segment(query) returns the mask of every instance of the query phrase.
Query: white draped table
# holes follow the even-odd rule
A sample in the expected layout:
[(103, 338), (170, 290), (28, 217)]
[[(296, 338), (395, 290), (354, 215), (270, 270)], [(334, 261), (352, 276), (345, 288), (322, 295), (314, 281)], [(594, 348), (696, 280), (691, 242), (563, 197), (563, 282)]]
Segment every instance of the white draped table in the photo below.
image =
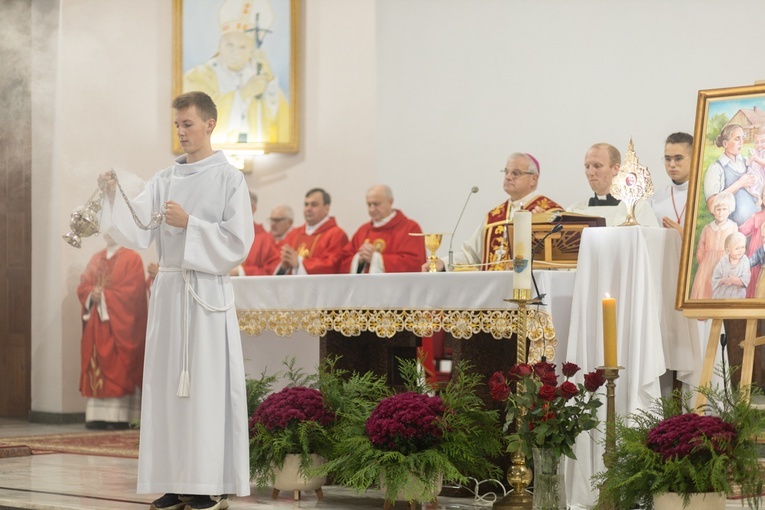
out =
[[(608, 293), (617, 300), (617, 348), (618, 364), (624, 367), (616, 381), (615, 407), (617, 415), (625, 415), (650, 406), (653, 399), (661, 396), (659, 378), (668, 370), (677, 371), (678, 380), (693, 386), (698, 383), (702, 362), (697, 322), (684, 317), (681, 312), (674, 310), (682, 239), (675, 230), (643, 227), (604, 227), (585, 229), (582, 234), (574, 290), (566, 360), (579, 364), (585, 373), (603, 365), (602, 299)], [(569, 503), (576, 508), (595, 505), (598, 493), (590, 488), (590, 476), (604, 469), (602, 456), (605, 426), (601, 426), (602, 431), (589, 435), (585, 433), (579, 437), (574, 450), (578, 461), (567, 461), (566, 479)], [(600, 414), (601, 420), (605, 420), (605, 401)]]
[[(419, 336), (430, 336), (434, 331), (443, 330), (460, 339), (467, 339), (480, 332), (488, 333), (497, 338), (509, 338), (516, 331), (518, 315), (516, 306), (503, 300), (512, 295), (512, 272), (457, 272), (453, 273), (399, 273), (393, 274), (232, 277), (240, 329), (249, 335), (257, 336), (271, 331), (280, 337), (303, 331), (318, 338), (328, 331), (337, 331), (350, 338), (368, 330), (385, 339), (400, 331), (410, 331)], [(539, 356), (546, 349), (548, 357), (553, 357), (556, 346), (560, 357), (565, 348), (575, 273), (570, 271), (535, 271), (540, 291), (548, 294), (545, 307), (529, 307), (527, 324), (533, 350)]]

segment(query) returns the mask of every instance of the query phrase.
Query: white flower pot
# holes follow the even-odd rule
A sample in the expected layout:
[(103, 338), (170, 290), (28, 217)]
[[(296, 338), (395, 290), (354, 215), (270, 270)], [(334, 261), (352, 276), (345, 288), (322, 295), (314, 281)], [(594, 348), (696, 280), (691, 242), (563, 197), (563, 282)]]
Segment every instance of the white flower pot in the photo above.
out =
[[(439, 474), (433, 486), (427, 487), (417, 476), (410, 474), (409, 482), (397, 493), (396, 500), (405, 501), (416, 501), (425, 502), (434, 501), (442, 489), (443, 475)], [(380, 474), (380, 489), (385, 497), (387, 490), (384, 473)]]
[[(293, 491), (295, 494), (295, 500), (299, 499), (299, 491), (312, 490), (317, 491), (317, 496), (321, 499), (321, 488), (326, 481), (326, 476), (306, 479), (299, 473), (300, 456), (296, 454), (288, 454), (281, 469), (274, 468), (275, 477), (273, 486), (274, 490), (272, 497), (278, 496), (278, 491)], [(316, 454), (311, 454), (311, 467), (317, 467), (327, 462), (324, 458)]]
[[(686, 508), (690, 510), (724, 510), (726, 503), (726, 497), (724, 493), (699, 493), (690, 495), (690, 501)], [(681, 510), (684, 508), (682, 496), (676, 493), (666, 493), (653, 498), (654, 506), (654, 510)]]

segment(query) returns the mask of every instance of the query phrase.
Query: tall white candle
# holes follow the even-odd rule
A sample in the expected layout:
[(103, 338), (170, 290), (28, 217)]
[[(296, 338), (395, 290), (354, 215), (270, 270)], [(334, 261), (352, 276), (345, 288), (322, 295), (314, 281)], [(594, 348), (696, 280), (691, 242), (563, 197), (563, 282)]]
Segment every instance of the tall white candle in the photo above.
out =
[(516, 211), (513, 217), (513, 256), (514, 268), (513, 283), (514, 295), (521, 294), (527, 294), (530, 298), (531, 280), (531, 254), (532, 214), (528, 211)]

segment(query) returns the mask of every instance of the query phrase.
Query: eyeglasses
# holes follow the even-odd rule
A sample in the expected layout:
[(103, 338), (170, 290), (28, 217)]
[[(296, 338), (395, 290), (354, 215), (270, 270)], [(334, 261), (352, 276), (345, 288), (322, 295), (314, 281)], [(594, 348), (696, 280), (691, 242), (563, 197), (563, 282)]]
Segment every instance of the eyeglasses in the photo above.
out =
[(275, 218), (271, 217), (273, 218), (268, 218), (270, 223), (276, 223), (288, 220), (289, 219), (284, 217), (280, 218)]
[(509, 173), (512, 177), (517, 179), (523, 175), (532, 175), (536, 173), (531, 171), (523, 172), (519, 170), (513, 170), (511, 171), (505, 168), (503, 168), (500, 172), (507, 175)]
[(674, 162), (675, 164), (679, 164), (683, 162), (685, 158), (685, 156), (681, 155), (677, 155), (675, 156), (665, 156), (664, 159), (665, 163), (670, 164), (668, 163)]

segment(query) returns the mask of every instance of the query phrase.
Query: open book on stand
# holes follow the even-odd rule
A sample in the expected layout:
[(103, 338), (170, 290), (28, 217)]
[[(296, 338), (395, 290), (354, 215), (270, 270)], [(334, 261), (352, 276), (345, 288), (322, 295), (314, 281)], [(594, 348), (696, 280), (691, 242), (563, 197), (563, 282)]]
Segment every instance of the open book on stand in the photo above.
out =
[[(571, 269), (576, 268), (581, 235), (584, 228), (606, 226), (606, 218), (562, 211), (536, 214), (532, 215), (532, 236), (533, 250), (535, 254), (533, 265), (533, 269)], [(548, 235), (556, 224), (561, 224), (563, 228), (558, 232)]]

